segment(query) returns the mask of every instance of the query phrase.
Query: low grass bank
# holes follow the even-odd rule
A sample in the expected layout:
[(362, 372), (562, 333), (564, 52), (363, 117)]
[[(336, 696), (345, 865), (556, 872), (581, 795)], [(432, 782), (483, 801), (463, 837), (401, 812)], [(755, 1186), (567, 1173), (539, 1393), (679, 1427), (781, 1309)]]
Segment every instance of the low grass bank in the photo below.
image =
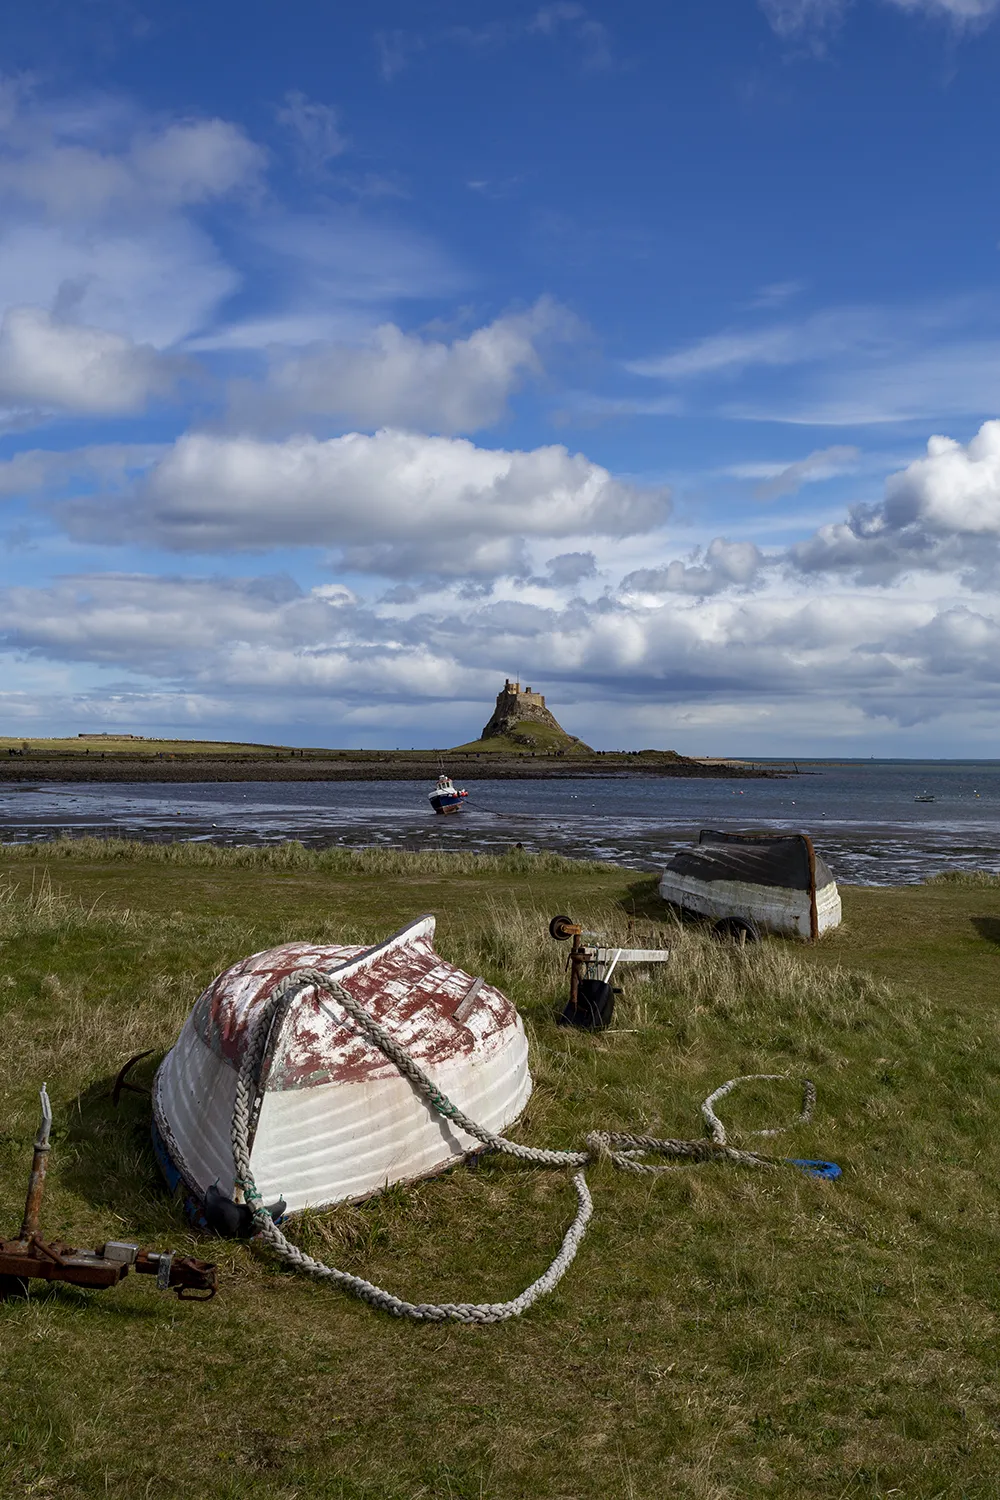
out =
[[(23, 1304), (0, 1304), (0, 1494), (70, 1500), (96, 1496), (231, 1500), (471, 1500), (787, 1496), (994, 1496), (998, 1463), (997, 1292), (1000, 1192), (992, 1169), (1000, 1063), (995, 981), (1000, 927), (993, 887), (951, 883), (901, 890), (845, 890), (845, 927), (814, 949), (778, 942), (732, 950), (667, 920), (650, 879), (619, 868), (513, 854), (496, 859), (367, 851), (223, 850), (85, 842), (0, 850), (0, 1232), (17, 1230), (36, 1120), (38, 1084), (47, 1079), (57, 1115), (44, 1221), (48, 1233), (85, 1245), (112, 1235), (206, 1254), (161, 1191), (148, 1145), (148, 1102), (131, 1094), (113, 1111), (107, 1091), (123, 1058), (151, 1046), (146, 1082), (204, 983), (240, 956), (288, 938), (375, 940), (425, 909), (439, 914), (439, 951), (509, 992), (528, 1024), (535, 1091), (516, 1133), (529, 1142), (573, 1145), (592, 1127), (697, 1136), (699, 1101), (737, 1072), (809, 1073), (820, 1092), (815, 1122), (765, 1145), (779, 1154), (833, 1158), (845, 1169), (839, 1183), (718, 1166), (682, 1167), (652, 1182), (594, 1168), (595, 1221), (569, 1277), (523, 1321), (488, 1329), (404, 1326), (282, 1271), (246, 1247), (216, 1241), (223, 1291), (208, 1307), (177, 1303), (136, 1278), (100, 1296), (55, 1287)], [(574, 1206), (567, 1176), (489, 1161), (354, 1207), (313, 1215), (301, 1231), (310, 1249), (412, 1298), (507, 1298), (544, 1268)], [(625, 978), (613, 1031), (595, 1037), (556, 1028), (566, 949), (547, 938), (547, 919), (559, 909), (612, 936), (649, 931), (668, 936), (675, 954), (664, 970)], [(793, 1087), (754, 1087), (723, 1101), (726, 1124), (747, 1129), (795, 1116)]]
[(547, 875), (570, 874), (576, 878), (606, 880), (609, 865), (579, 861), (545, 851), (538, 853), (514, 849), (496, 855), (467, 851), (410, 851), (389, 847), (314, 849), (294, 840), (268, 846), (221, 846), (206, 842), (145, 843), (128, 839), (86, 837), (63, 837), (33, 844), (0, 844), (0, 860), (20, 860), (37, 863), (40, 856), (48, 866), (68, 859), (79, 863), (128, 864), (142, 867), (165, 865), (183, 868), (307, 872), (377, 876), (479, 875), (495, 879), (535, 872)]

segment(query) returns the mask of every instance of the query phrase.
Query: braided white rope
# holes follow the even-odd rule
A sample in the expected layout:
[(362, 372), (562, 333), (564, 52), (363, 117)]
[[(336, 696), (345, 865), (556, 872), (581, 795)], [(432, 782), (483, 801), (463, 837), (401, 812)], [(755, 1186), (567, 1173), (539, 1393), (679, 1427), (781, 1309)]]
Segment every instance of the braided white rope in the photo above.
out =
[[(725, 1145), (727, 1140), (725, 1127), (713, 1110), (714, 1104), (729, 1093), (738, 1083), (754, 1081), (787, 1081), (787, 1075), (774, 1075), (757, 1074), (741, 1076), (728, 1081), (710, 1095), (701, 1105), (701, 1112), (713, 1140), (720, 1145)], [(803, 1078), (803, 1104), (796, 1124), (810, 1123), (816, 1101), (815, 1087), (811, 1080)], [(774, 1137), (789, 1127), (777, 1127), (744, 1132), (742, 1133), (762, 1137)]]
[[(774, 1160), (728, 1145), (724, 1128), (710, 1106), (743, 1080), (732, 1079), (709, 1098), (701, 1108), (713, 1134), (710, 1140), (675, 1140), (607, 1132), (590, 1132), (582, 1152), (536, 1148), (511, 1142), (478, 1124), (445, 1096), (398, 1042), (331, 975), (307, 967), (289, 974), (276, 985), (247, 1042), (238, 1076), (232, 1126), (232, 1142), (236, 1181), (252, 1211), (257, 1237), (299, 1272), (332, 1282), (385, 1313), (427, 1322), (495, 1323), (520, 1315), (556, 1286), (575, 1257), (594, 1209), (582, 1168), (595, 1159), (605, 1159), (621, 1170), (655, 1175), (671, 1168), (639, 1160), (645, 1154), (697, 1160), (726, 1160), (745, 1165), (772, 1167)], [(548, 1270), (513, 1299), (503, 1303), (409, 1303), (355, 1274), (324, 1265), (287, 1239), (266, 1210), (250, 1167), (250, 1125), (258, 1089), (261, 1066), (275, 1017), (286, 1009), (299, 991), (312, 987), (331, 996), (366, 1036), (414, 1086), (430, 1108), (491, 1149), (541, 1167), (575, 1167), (572, 1180), (577, 1196), (577, 1211)], [(812, 1084), (805, 1079), (805, 1105), (800, 1119), (808, 1120), (816, 1094)], [(324, 1000), (319, 1000), (320, 1007), (339, 1022)], [(753, 1078), (779, 1078), (783, 1075), (749, 1075)]]

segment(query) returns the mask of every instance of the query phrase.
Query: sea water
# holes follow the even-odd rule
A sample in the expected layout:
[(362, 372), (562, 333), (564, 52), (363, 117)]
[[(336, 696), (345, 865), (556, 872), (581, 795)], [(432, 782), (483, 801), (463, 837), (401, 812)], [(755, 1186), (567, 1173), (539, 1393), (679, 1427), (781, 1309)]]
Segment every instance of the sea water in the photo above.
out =
[[(771, 779), (688, 779), (622, 774), (596, 779), (466, 781), (470, 797), (459, 815), (435, 817), (426, 798), (431, 782), (44, 783), (34, 787), (0, 782), (0, 841), (46, 840), (61, 834), (98, 834), (150, 840), (182, 839), (233, 844), (267, 844), (295, 838), (311, 846), (393, 845), (417, 850), (460, 848), (499, 853), (516, 845), (583, 858), (611, 860), (637, 869), (656, 870), (703, 828), (800, 829), (810, 833), (840, 882), (868, 884), (910, 884), (942, 870), (977, 869), (1000, 871), (1000, 761), (797, 761), (798, 772)], [(792, 772), (791, 763), (774, 763), (774, 770)]]

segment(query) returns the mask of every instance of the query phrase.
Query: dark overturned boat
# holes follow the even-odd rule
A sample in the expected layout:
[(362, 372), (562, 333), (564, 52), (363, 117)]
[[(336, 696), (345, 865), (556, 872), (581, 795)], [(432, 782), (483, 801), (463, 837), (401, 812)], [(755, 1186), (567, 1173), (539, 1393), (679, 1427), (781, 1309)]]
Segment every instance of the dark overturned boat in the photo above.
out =
[(436, 785), (429, 795), (429, 799), (434, 812), (438, 814), (446, 814), (459, 812), (468, 794), (464, 789), (456, 789), (448, 776), (443, 774), (439, 777)]
[(724, 832), (702, 829), (696, 846), (679, 851), (665, 868), (659, 887), (662, 898), (679, 908), (715, 919), (718, 924), (759, 928), (813, 940), (841, 923), (842, 909), (838, 888), (828, 867), (805, 833), (772, 832)]

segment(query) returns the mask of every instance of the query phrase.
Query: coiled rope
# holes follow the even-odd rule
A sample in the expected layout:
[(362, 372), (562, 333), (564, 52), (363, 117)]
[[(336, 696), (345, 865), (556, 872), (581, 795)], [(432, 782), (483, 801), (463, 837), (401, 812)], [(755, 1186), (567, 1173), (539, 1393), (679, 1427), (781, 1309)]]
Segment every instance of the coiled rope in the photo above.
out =
[[(785, 1075), (755, 1074), (729, 1080), (701, 1105), (711, 1139), (680, 1140), (598, 1131), (587, 1134), (583, 1151), (536, 1148), (512, 1142), (478, 1124), (442, 1093), (410, 1055), (336, 979), (315, 969), (303, 968), (290, 973), (275, 987), (248, 1040), (238, 1076), (232, 1126), (232, 1141), (236, 1186), (251, 1209), (256, 1237), (299, 1272), (333, 1283), (381, 1311), (422, 1322), (497, 1323), (520, 1315), (558, 1284), (575, 1257), (594, 1209), (583, 1170), (593, 1160), (607, 1160), (619, 1170), (654, 1175), (670, 1170), (669, 1166), (640, 1160), (647, 1155), (699, 1161), (724, 1160), (753, 1167), (774, 1167), (778, 1160), (728, 1145), (725, 1129), (711, 1106), (741, 1082), (755, 1080), (785, 1080)], [(430, 1108), (490, 1149), (540, 1167), (572, 1167), (578, 1209), (548, 1270), (513, 1299), (502, 1303), (409, 1303), (357, 1275), (325, 1265), (290, 1242), (265, 1208), (250, 1167), (251, 1124), (259, 1107), (261, 1067), (271, 1034), (299, 992), (314, 987), (321, 1008), (339, 1025), (342, 1021), (319, 996), (324, 991), (413, 1086)], [(815, 1088), (804, 1079), (803, 1104), (798, 1123), (809, 1122), (815, 1101)], [(751, 1133), (774, 1136), (774, 1129)]]

